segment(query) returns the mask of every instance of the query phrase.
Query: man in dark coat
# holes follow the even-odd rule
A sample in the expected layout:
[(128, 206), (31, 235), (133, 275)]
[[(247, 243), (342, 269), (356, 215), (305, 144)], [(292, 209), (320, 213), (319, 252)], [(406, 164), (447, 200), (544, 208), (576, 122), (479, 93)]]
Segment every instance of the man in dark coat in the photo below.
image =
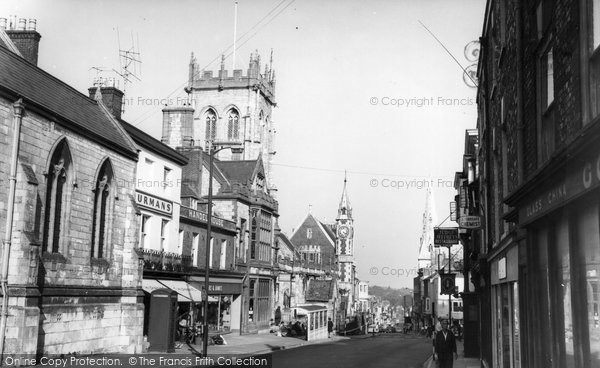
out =
[(330, 339), (333, 332), (333, 329), (334, 325), (330, 317), (328, 320), (328, 336)]
[(458, 357), (455, 336), (448, 328), (448, 321), (444, 319), (441, 323), (442, 330), (437, 332), (433, 340), (433, 349), (434, 359), (438, 361), (438, 366), (441, 368), (453, 368), (453, 360), (458, 359)]

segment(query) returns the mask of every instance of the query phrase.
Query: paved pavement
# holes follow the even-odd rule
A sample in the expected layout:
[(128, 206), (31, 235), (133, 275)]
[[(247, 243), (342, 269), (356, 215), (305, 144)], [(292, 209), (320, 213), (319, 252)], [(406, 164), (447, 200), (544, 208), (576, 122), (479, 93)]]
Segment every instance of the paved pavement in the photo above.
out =
[[(210, 344), (208, 348), (209, 355), (240, 355), (245, 356), (262, 354), (309, 345), (333, 343), (351, 339), (350, 337), (339, 336), (308, 342), (302, 339), (291, 337), (284, 337), (271, 333), (247, 334), (246, 335), (230, 334), (222, 335), (227, 343), (223, 345), (216, 345)], [(457, 340), (457, 349), (459, 353), (459, 358), (454, 363), (454, 368), (480, 368), (480, 361), (476, 358), (464, 358), (463, 342)], [(199, 337), (196, 344), (186, 345), (176, 350), (175, 354), (200, 354), (202, 349), (202, 341)], [(424, 339), (424, 337), (413, 334), (409, 334), (404, 337), (411, 339)], [(372, 335), (365, 335), (353, 336), (352, 339), (370, 339)], [(423, 363), (423, 367), (428, 367), (432, 358), (431, 356)], [(377, 336), (385, 336), (381, 334)]]
[[(464, 349), (462, 341), (457, 341), (457, 349), (459, 357), (454, 363), (453, 368), (480, 368), (481, 366), (480, 360), (477, 358), (468, 358), (464, 357)], [(433, 358), (431, 355), (428, 360), (422, 365), (425, 368), (429, 367)], [(437, 367), (434, 364), (433, 367)]]
[[(300, 338), (278, 336), (273, 333), (265, 333), (241, 335), (231, 333), (223, 335), (226, 344), (222, 345), (218, 345), (208, 344), (208, 355), (252, 355), (261, 354), (308, 345), (330, 343), (349, 339), (349, 337), (335, 336), (331, 338), (312, 341), (308, 342)], [(200, 354), (202, 350), (202, 341), (200, 336), (195, 344), (185, 345), (174, 352), (177, 354)]]

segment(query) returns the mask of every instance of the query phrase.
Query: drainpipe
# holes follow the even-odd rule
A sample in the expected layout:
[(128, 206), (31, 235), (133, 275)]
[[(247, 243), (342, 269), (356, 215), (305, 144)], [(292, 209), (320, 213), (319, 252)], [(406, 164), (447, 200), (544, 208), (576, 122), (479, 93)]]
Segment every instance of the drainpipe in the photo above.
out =
[(8, 312), (8, 273), (9, 257), (11, 245), (16, 183), (16, 178), (20, 137), (20, 133), (24, 108), (22, 99), (19, 100), (13, 104), (14, 113), (13, 126), (13, 132), (9, 186), (8, 204), (5, 230), (5, 234), (3, 242), (1, 276), (0, 280), (2, 292), (2, 306), (0, 324), (0, 357), (4, 357), (4, 345)]

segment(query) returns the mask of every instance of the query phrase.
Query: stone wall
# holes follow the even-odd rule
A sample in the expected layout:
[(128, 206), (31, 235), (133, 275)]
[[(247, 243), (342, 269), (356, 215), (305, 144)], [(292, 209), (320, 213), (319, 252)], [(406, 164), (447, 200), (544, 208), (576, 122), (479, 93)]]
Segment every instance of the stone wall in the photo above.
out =
[[(123, 352), (140, 352), (142, 345), (143, 304), (139, 303), (137, 294), (140, 283), (140, 265), (136, 251), (138, 239), (138, 219), (132, 206), (133, 186), (126, 184), (135, 182), (135, 161), (121, 153), (109, 149), (62, 125), (37, 114), (26, 105), (21, 129), (12, 239), (9, 268), (9, 313), (5, 352), (11, 354)], [(66, 140), (72, 159), (72, 182), (66, 184), (70, 199), (65, 229), (61, 236), (66, 240), (64, 253), (42, 253), (41, 249), (47, 188), (46, 175), (54, 148), (61, 140)], [(117, 187), (112, 220), (109, 226), (111, 236), (104, 259), (91, 259), (92, 217), (96, 176), (101, 164), (110, 158)], [(12, 101), (0, 97), (0, 127), (3, 137), (0, 141), (0, 186), (8, 188), (13, 118)], [(3, 235), (7, 206), (6, 189), (0, 195), (0, 229)]]

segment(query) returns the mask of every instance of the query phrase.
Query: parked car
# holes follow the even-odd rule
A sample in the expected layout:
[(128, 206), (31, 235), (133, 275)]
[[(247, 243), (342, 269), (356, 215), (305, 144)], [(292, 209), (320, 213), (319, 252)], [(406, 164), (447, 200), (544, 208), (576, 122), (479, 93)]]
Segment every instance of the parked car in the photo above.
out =
[(396, 327), (392, 325), (388, 325), (385, 330), (386, 333), (395, 333), (397, 332)]
[(367, 328), (367, 333), (379, 333), (379, 326), (376, 324), (369, 324)]

